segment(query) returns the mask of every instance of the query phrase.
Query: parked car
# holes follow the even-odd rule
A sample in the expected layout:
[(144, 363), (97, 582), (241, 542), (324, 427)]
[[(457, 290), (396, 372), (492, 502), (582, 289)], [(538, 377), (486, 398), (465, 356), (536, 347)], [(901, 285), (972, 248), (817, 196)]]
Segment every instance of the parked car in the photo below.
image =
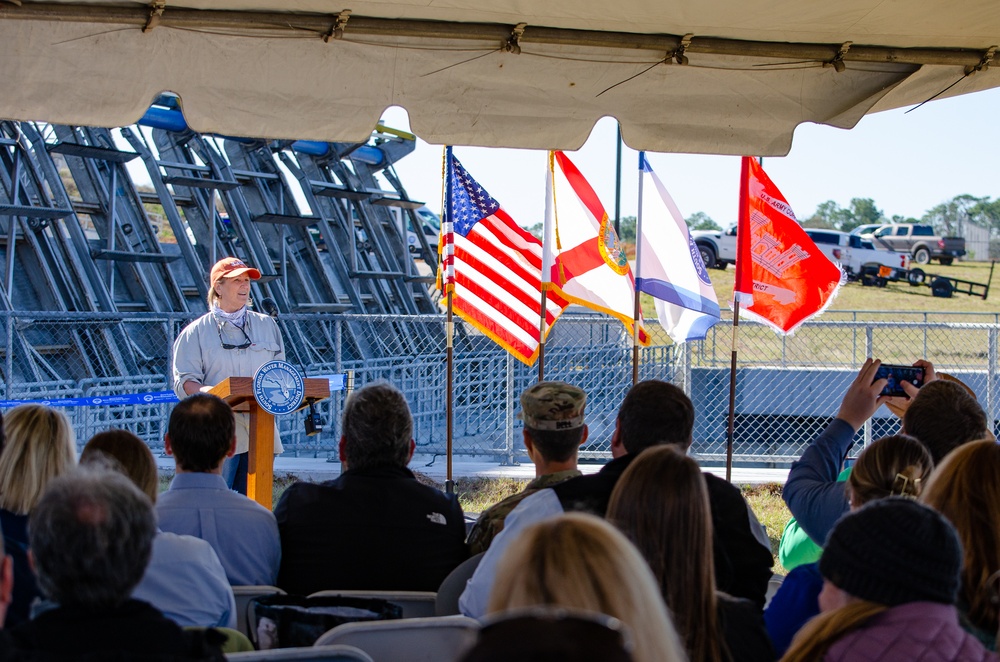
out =
[(869, 236), (886, 224), (882, 223), (876, 223), (874, 224), (865, 224), (855, 227), (848, 234), (862, 236)]
[(725, 269), (728, 264), (735, 264), (736, 258), (736, 226), (734, 225), (724, 231), (702, 230), (690, 232), (690, 236), (698, 248), (706, 268), (712, 268)]
[[(872, 241), (859, 236), (833, 230), (823, 230), (806, 228), (806, 232), (829, 259), (841, 264), (852, 278), (859, 277), (862, 267), (872, 264), (902, 269), (909, 268), (909, 255), (874, 245)], [(692, 231), (691, 235), (707, 268), (725, 269), (728, 264), (735, 264), (737, 247), (736, 240), (736, 225), (724, 231)]]
[(920, 264), (927, 264), (933, 259), (937, 259), (943, 265), (950, 265), (955, 258), (960, 258), (966, 254), (964, 237), (940, 237), (935, 235), (932, 226), (921, 224), (894, 223), (885, 225), (872, 235), (874, 242), (895, 250), (909, 252), (912, 256), (914, 261)]
[(894, 269), (906, 270), (909, 266), (910, 258), (908, 254), (876, 247), (871, 240), (866, 239), (861, 236), (833, 230), (805, 228), (806, 233), (823, 253), (833, 261), (840, 263), (851, 279), (859, 278), (864, 267), (873, 265), (890, 267)]
[[(437, 251), (438, 247), (441, 222), (440, 217), (425, 205), (418, 208), (415, 212), (417, 217), (420, 221), (422, 232), (433, 252)], [(407, 220), (407, 245), (411, 253), (419, 253), (421, 249), (419, 239), (414, 230), (412, 221)]]

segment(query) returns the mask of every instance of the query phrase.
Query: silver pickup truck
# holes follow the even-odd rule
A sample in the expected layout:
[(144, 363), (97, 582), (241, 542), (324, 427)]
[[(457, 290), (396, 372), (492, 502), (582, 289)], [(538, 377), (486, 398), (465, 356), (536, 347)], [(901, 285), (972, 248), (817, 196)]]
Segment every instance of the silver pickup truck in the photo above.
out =
[(871, 236), (874, 243), (891, 249), (910, 253), (917, 264), (928, 264), (932, 259), (936, 259), (943, 265), (951, 265), (954, 259), (962, 257), (966, 254), (965, 239), (961, 237), (944, 237), (936, 236), (932, 226), (921, 224), (895, 223), (885, 225), (876, 230)]

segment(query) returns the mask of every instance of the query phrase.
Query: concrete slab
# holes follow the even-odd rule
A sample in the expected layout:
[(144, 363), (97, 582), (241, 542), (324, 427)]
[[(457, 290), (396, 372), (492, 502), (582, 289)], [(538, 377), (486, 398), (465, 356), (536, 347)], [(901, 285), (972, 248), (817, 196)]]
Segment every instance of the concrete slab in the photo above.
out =
[[(314, 482), (330, 480), (339, 476), (341, 469), (340, 462), (330, 462), (325, 458), (278, 456), (275, 460), (274, 469), (277, 476), (293, 475), (299, 479)], [(513, 465), (502, 465), (493, 460), (481, 460), (459, 456), (453, 460), (453, 475), (455, 479), (462, 477), (506, 477), (528, 480), (534, 477), (534, 466), (529, 462)], [(733, 482), (738, 484), (785, 483), (788, 472), (788, 468), (746, 468), (734, 467), (733, 472)], [(441, 482), (445, 481), (447, 470), (447, 460), (441, 456), (415, 455), (410, 464), (411, 470), (425, 474)], [(172, 473), (174, 468), (173, 458), (164, 456), (156, 458), (161, 473)], [(586, 474), (596, 473), (603, 465), (594, 463), (582, 463), (579, 468)], [(725, 467), (707, 467), (707, 471), (721, 477), (725, 476)]]

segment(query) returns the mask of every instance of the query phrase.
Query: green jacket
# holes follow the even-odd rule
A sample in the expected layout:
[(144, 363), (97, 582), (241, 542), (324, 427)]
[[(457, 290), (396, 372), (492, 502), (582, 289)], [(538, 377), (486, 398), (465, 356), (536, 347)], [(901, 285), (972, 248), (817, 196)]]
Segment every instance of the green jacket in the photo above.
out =
[[(784, 529), (779, 546), (778, 560), (787, 572), (798, 566), (817, 562), (822, 554), (822, 547), (810, 538), (799, 526), (794, 517), (789, 520)], [(842, 470), (838, 477), (838, 482), (845, 482), (851, 471), (850, 467)]]

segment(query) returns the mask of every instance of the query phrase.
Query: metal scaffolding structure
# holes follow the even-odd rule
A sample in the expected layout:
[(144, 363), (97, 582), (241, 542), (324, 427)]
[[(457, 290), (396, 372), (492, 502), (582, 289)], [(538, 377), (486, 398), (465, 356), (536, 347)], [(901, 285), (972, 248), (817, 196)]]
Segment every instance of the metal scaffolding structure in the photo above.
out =
[(407, 246), (407, 225), (421, 227), (415, 211), (423, 203), (409, 199), (392, 166), (414, 149), (414, 136), (380, 127), (367, 144), (332, 144), (301, 141), (271, 141), (200, 135), (188, 129), (174, 99), (162, 97), (136, 125), (113, 129), (5, 121), (0, 124), (0, 261), (5, 269), (0, 284), (0, 312), (97, 313), (87, 325), (46, 323), (43, 329), (21, 319), (16, 328), (7, 324), (3, 369), (5, 383), (54, 385), (87, 379), (162, 375), (175, 331), (167, 324), (143, 326), (141, 334), (125, 313), (200, 313), (206, 310), (207, 274), (216, 259), (233, 254), (260, 269), (263, 278), (253, 284), (253, 299), (275, 301), (291, 361), (322, 370), (346, 359), (359, 360), (381, 356), (377, 334), (333, 339), (326, 328), (295, 321), (294, 314), (342, 313), (388, 315), (384, 333), (402, 336), (418, 346), (443, 337), (443, 330), (408, 324), (403, 316), (438, 312), (429, 287), (437, 257), (418, 230), (420, 266)]

